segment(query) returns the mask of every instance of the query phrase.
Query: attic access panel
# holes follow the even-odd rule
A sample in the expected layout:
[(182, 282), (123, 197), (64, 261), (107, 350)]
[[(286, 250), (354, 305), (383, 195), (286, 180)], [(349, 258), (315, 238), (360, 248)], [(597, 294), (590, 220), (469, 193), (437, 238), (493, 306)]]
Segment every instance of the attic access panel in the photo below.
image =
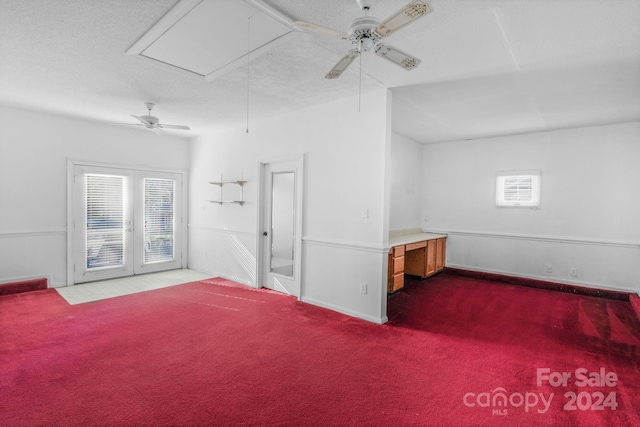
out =
[(175, 6), (139, 40), (127, 50), (126, 54), (135, 55), (199, 75), (210, 81), (239, 64), (249, 51), (252, 57), (262, 55), (292, 32), (288, 18), (268, 9), (260, 0), (239, 1), (235, 0), (182, 0)]

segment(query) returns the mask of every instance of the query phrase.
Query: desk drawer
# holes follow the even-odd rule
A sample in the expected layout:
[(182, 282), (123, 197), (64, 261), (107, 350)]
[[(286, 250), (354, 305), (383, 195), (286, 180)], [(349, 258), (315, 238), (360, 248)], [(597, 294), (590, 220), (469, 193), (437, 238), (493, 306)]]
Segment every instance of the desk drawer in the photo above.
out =
[(402, 257), (398, 257), (393, 259), (393, 274), (397, 274), (402, 273), (404, 274), (405, 266), (405, 258), (404, 256)]
[(420, 241), (422, 242), (418, 242), (409, 244), (406, 245), (406, 251), (409, 251), (421, 248), (423, 248), (427, 246), (427, 242), (425, 241)]
[(404, 244), (403, 246), (399, 246), (393, 247), (393, 257), (397, 257), (404, 256), (405, 248)]

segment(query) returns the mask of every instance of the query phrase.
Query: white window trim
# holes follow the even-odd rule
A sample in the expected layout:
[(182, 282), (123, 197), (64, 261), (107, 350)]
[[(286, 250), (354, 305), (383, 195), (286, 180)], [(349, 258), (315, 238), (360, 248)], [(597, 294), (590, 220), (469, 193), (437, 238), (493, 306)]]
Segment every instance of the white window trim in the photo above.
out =
[[(517, 171), (501, 171), (496, 174), (496, 193), (495, 195), (496, 207), (501, 208), (518, 208), (539, 209), (541, 201), (541, 170), (519, 170)], [(531, 198), (526, 200), (507, 200), (505, 197), (505, 180), (511, 178), (516, 179), (526, 177), (531, 177), (532, 190)]]

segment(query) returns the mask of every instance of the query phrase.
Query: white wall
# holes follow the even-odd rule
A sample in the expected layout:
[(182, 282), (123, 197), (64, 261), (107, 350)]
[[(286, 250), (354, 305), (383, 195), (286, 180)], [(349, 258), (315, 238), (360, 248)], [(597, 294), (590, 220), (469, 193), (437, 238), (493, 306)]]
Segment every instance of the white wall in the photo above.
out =
[[(640, 122), (460, 142), (426, 145), (423, 150), (423, 216), (430, 217), (423, 229), (449, 233), (446, 262), (448, 266), (563, 282), (593, 287), (635, 291), (640, 289), (640, 167)], [(542, 173), (541, 209), (495, 208), (495, 174), (500, 170), (540, 169)], [(552, 273), (546, 272), (547, 265), (551, 266)]]
[[(251, 286), (257, 286), (256, 274), (258, 199), (258, 162), (303, 153), (305, 161), (303, 223), (302, 300), (379, 323), (386, 321), (386, 254), (384, 250), (388, 232), (388, 155), (390, 143), (390, 118), (389, 97), (386, 88), (363, 94), (362, 112), (358, 113), (358, 100), (353, 98), (321, 105), (250, 125), (250, 132), (240, 129), (194, 139), (191, 153), (189, 247), (191, 268), (232, 279)], [(241, 173), (248, 182), (244, 188), (245, 206), (206, 203), (217, 195), (218, 188), (206, 183), (219, 180), (222, 173), (225, 179), (238, 179)], [(360, 294), (360, 282), (369, 284), (367, 295)]]
[(422, 227), (421, 215), (422, 211), (422, 154), (423, 146), (419, 143), (393, 132), (391, 147), (391, 184), (390, 207), (390, 231), (417, 229)]
[(50, 286), (62, 286), (66, 284), (67, 207), (67, 158), (95, 163), (106, 163), (131, 167), (187, 170), (189, 166), (189, 152), (187, 139), (170, 136), (159, 136), (152, 133), (80, 120), (0, 106), (0, 283), (38, 277), (48, 277)]

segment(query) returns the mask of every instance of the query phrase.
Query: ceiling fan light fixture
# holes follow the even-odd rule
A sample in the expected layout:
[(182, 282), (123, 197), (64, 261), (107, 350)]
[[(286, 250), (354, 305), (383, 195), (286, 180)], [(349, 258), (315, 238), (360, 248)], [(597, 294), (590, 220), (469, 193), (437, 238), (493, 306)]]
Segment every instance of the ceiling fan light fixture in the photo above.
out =
[(161, 124), (158, 117), (151, 115), (151, 111), (155, 105), (154, 103), (150, 102), (145, 102), (144, 104), (148, 111), (148, 115), (140, 116), (132, 115), (130, 116), (136, 119), (141, 123), (134, 124), (138, 126), (143, 126), (154, 131), (159, 131), (155, 133), (162, 134), (161, 129), (191, 130), (188, 126), (181, 125)]
[(368, 52), (372, 50), (375, 50), (375, 45), (373, 40), (369, 38), (363, 38), (361, 41), (360, 45), (360, 49), (361, 53), (364, 52)]
[(149, 115), (145, 115), (147, 116), (141, 116), (152, 126), (158, 125), (159, 121), (158, 117)]
[(427, 0), (414, 0), (383, 21), (368, 15), (369, 10), (377, 0), (356, 0), (361, 9), (365, 12), (365, 16), (354, 19), (346, 33), (316, 24), (298, 21), (293, 24), (297, 29), (333, 35), (349, 41), (357, 45), (357, 49), (351, 49), (324, 77), (328, 79), (337, 79), (353, 61), (358, 54), (373, 50), (378, 55), (400, 66), (406, 70), (412, 70), (420, 64), (421, 60), (391, 46), (379, 42), (388, 35), (410, 24), (433, 10)]

